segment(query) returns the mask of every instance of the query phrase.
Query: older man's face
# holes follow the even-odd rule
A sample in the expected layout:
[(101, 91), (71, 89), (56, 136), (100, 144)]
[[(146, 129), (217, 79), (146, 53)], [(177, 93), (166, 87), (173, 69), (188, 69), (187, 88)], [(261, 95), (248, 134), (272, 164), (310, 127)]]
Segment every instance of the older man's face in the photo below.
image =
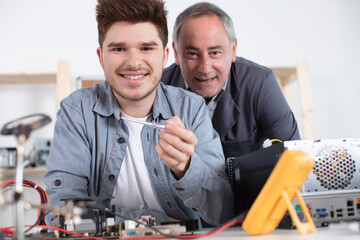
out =
[(192, 91), (206, 98), (214, 96), (224, 85), (228, 77), (232, 62), (236, 61), (236, 41), (232, 45), (225, 28), (223, 24), (216, 15), (210, 16), (192, 17), (184, 21), (179, 32), (176, 47), (174, 46), (176, 64), (180, 66), (183, 77)]

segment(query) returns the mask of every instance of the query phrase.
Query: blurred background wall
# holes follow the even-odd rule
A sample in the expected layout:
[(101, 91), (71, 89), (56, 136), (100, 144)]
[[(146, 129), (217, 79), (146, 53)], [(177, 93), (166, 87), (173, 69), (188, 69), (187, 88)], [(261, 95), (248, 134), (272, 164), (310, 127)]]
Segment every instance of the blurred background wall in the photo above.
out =
[[(297, 59), (304, 59), (308, 61), (317, 138), (329, 138), (360, 137), (360, 112), (356, 104), (360, 102), (360, 13), (360, 1), (356, 0), (239, 0), (235, 1), (219, 0), (210, 0), (231, 15), (235, 25), (238, 41), (237, 54), (263, 65), (270, 66), (284, 66), (295, 65)], [(104, 76), (96, 55), (97, 41), (97, 27), (95, 17), (96, 0), (0, 0), (0, 74), (9, 73), (39, 73), (56, 71), (58, 60), (68, 60), (75, 88), (78, 76)], [(45, 113), (52, 117), (53, 123), (33, 133), (27, 144), (27, 149), (31, 148), (32, 141), (38, 137), (52, 138), (56, 115), (56, 85), (47, 84), (45, 85), (0, 85), (0, 127), (10, 120), (32, 113)], [(175, 1), (167, 0), (169, 35), (169, 46), (171, 46), (172, 29), (176, 16), (187, 7), (198, 1), (190, 0)], [(0, 147), (17, 146), (15, 138), (11, 136), (0, 136)], [(301, 114), (297, 106), (293, 111), (300, 122)], [(168, 65), (174, 62), (172, 48)]]

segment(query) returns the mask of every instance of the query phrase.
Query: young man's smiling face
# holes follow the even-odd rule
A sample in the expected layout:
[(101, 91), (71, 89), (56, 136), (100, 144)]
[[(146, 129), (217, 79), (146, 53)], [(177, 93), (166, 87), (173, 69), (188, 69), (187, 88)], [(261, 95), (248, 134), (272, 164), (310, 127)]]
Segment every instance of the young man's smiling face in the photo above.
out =
[(130, 101), (154, 100), (156, 93), (156, 88), (161, 78), (163, 68), (167, 61), (169, 52), (167, 47), (164, 47), (160, 38), (159, 33), (154, 24), (147, 22), (133, 23), (123, 21), (113, 23), (109, 28), (105, 36), (102, 48), (97, 50), (100, 62), (105, 74), (106, 80), (112, 89), (117, 100), (120, 106)]

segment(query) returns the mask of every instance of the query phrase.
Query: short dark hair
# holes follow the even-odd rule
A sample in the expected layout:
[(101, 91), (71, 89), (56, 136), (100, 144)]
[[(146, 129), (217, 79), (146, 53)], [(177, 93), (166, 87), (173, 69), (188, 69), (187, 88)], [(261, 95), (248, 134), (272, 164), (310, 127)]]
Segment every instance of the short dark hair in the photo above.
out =
[(133, 23), (146, 22), (150, 22), (154, 24), (158, 30), (159, 36), (162, 42), (164, 48), (168, 43), (167, 12), (164, 6), (164, 2), (161, 0), (98, 0), (98, 3), (96, 7), (96, 18), (98, 25), (98, 41), (101, 48), (106, 34), (111, 25), (116, 22), (123, 21), (127, 21)]
[(180, 29), (184, 21), (192, 17), (200, 17), (206, 15), (210, 15), (208, 16), (214, 15), (218, 17), (220, 19), (224, 26), (228, 34), (231, 44), (235, 41), (236, 36), (232, 20), (231, 19), (227, 13), (226, 13), (216, 5), (206, 2), (201, 2), (192, 5), (179, 14), (176, 20), (173, 31), (173, 40), (176, 46)]

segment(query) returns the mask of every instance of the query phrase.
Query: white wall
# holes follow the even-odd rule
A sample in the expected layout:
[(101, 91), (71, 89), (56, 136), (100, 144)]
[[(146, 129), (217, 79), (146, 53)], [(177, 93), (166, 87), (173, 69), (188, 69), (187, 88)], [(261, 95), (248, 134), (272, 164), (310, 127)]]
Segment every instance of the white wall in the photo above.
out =
[[(360, 0), (271, 0), (237, 0), (231, 1), (211, 0), (221, 7), (232, 17), (235, 24), (238, 40), (238, 55), (265, 65), (294, 65), (297, 59), (307, 59), (309, 63), (314, 109), (316, 133), (318, 138), (360, 137), (360, 114), (355, 105), (359, 102), (360, 47)], [(52, 72), (56, 70), (58, 60), (69, 60), (74, 81), (79, 76), (102, 76), (102, 71), (96, 56), (97, 40), (97, 33), (95, 17), (96, 0), (0, 0), (0, 73), (19, 72)], [(37, 112), (49, 114), (53, 119), (53, 123), (33, 133), (27, 147), (31, 149), (33, 139), (37, 137), (51, 137), (56, 114), (55, 97), (55, 86), (0, 85), (0, 127), (14, 118)], [(167, 0), (166, 5), (169, 12), (169, 31), (171, 37), (173, 24), (178, 13), (191, 4), (198, 1), (185, 0), (179, 1)], [(14, 137), (0, 136), (0, 147), (17, 145)], [(172, 50), (168, 65), (174, 61)], [(295, 109), (295, 115), (301, 120), (300, 112)]]

